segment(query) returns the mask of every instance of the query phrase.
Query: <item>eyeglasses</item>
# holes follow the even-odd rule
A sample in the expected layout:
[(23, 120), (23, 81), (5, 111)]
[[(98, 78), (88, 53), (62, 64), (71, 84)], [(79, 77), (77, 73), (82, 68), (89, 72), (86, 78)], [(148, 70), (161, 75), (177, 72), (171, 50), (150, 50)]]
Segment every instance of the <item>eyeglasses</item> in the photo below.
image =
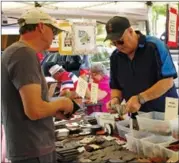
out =
[(119, 45), (123, 45), (124, 43), (124, 41), (122, 40), (118, 40), (110, 42), (115, 46)]
[(125, 31), (119, 40), (115, 40), (110, 42), (115, 46), (119, 45), (123, 45), (124, 43), (124, 37), (126, 33), (126, 31)]
[(52, 31), (54, 36), (58, 34), (58, 29), (54, 27), (50, 24), (46, 24), (47, 26), (51, 28)]

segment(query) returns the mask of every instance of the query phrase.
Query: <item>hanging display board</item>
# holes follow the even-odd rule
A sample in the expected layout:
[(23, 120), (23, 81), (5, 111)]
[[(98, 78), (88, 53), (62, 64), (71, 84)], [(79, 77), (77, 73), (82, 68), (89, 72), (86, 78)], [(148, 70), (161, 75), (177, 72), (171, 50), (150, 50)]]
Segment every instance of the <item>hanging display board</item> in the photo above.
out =
[(177, 47), (178, 35), (178, 25), (179, 27), (178, 23), (179, 25), (178, 20), (178, 13), (177, 9), (171, 7), (169, 8), (169, 12), (168, 16), (169, 14), (168, 29), (168, 41), (167, 43), (169, 47)]
[(72, 27), (70, 23), (68, 22), (63, 22), (65, 23), (60, 23), (60, 25), (59, 25), (61, 29), (62, 29), (66, 32), (61, 32), (58, 37), (59, 37), (59, 51), (60, 55), (72, 55)]
[(72, 52), (73, 54), (84, 55), (84, 54), (87, 55), (96, 53), (96, 23), (92, 23), (88, 22), (84, 23), (85, 22), (80, 23), (78, 22), (74, 22), (72, 26)]
[(56, 36), (54, 37), (56, 38), (54, 38), (50, 47), (48, 50), (52, 52), (54, 52), (58, 51), (59, 43), (58, 39), (58, 35)]

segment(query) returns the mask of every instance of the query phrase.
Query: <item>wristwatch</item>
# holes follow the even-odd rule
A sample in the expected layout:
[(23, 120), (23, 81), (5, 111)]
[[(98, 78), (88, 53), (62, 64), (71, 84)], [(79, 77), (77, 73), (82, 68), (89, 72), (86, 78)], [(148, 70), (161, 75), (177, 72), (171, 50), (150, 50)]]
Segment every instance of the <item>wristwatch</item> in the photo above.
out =
[(141, 105), (145, 104), (145, 100), (142, 95), (139, 94), (137, 95), (138, 101)]

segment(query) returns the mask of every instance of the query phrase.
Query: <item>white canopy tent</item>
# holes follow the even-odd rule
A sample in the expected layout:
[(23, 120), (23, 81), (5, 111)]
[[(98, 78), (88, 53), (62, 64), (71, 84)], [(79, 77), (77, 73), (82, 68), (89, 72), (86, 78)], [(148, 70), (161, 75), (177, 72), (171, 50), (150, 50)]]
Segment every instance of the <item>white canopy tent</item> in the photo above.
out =
[[(130, 20), (134, 22), (139, 21), (143, 21), (148, 19), (148, 12), (147, 5), (143, 2), (117, 2), (112, 1), (108, 2), (37, 2), (42, 6), (41, 9), (45, 10), (45, 11), (58, 19), (96, 19), (97, 21), (104, 22), (104, 23), (112, 17), (116, 15), (125, 16), (127, 16)], [(26, 10), (30, 8), (34, 7), (34, 2), (27, 2), (23, 1), (25, 2), (1, 2), (2, 4), (2, 10), (3, 14), (7, 17), (9, 17), (9, 23), (14, 23), (15, 21), (14, 19), (10, 19), (10, 17), (12, 18), (13, 17), (17, 18)]]

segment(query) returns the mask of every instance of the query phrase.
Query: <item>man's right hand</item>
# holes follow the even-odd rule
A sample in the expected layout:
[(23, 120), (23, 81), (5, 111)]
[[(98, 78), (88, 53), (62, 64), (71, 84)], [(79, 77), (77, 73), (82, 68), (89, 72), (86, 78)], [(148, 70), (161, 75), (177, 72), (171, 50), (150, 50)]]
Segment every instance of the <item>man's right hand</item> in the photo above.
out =
[(63, 106), (64, 110), (63, 108), (64, 114), (72, 113), (73, 111), (73, 106), (74, 108), (72, 100), (70, 98), (64, 97), (62, 97), (59, 99), (63, 101), (61, 101), (63, 104), (62, 108)]
[(116, 113), (118, 112), (114, 109), (113, 108), (114, 105), (119, 104), (120, 104), (120, 102), (118, 98), (116, 97), (115, 97), (111, 99), (106, 105), (107, 108), (110, 113)]

